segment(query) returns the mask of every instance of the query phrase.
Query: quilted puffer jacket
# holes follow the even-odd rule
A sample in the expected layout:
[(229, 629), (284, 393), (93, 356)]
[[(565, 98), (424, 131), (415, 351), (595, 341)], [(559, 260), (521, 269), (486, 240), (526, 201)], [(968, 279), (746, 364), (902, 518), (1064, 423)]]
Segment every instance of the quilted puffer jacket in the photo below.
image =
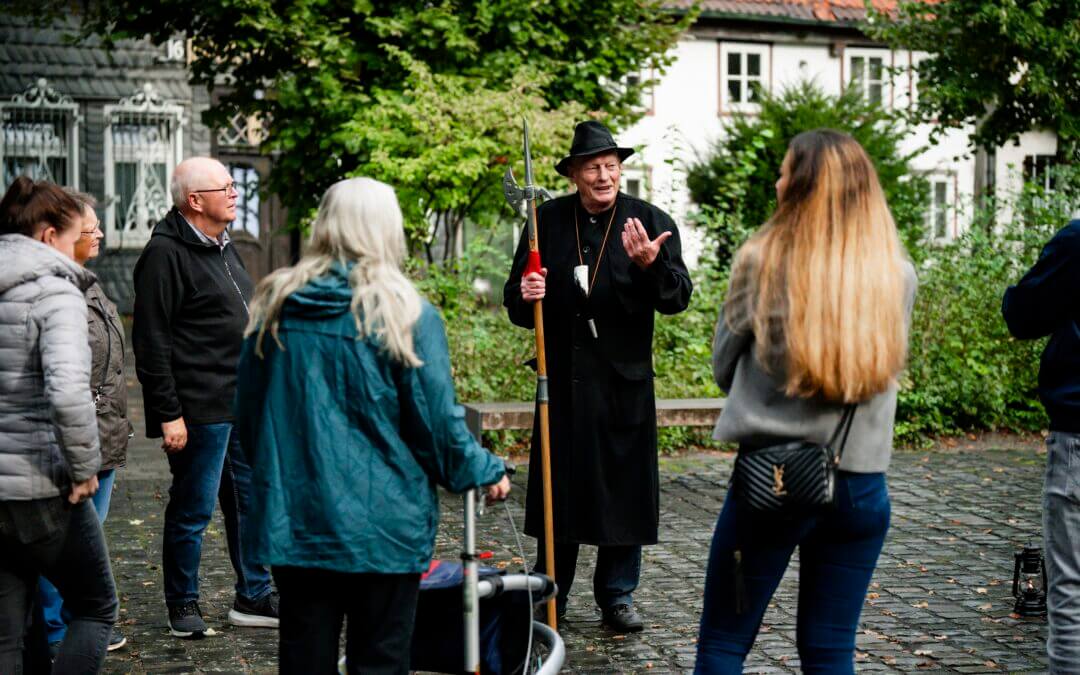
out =
[(101, 462), (96, 416), (90, 388), (91, 354), (88, 338), (87, 307), (83, 292), (94, 282), (94, 275), (51, 247), (19, 234), (0, 235), (0, 340), (0, 501), (17, 501), (46, 498), (64, 494), (72, 482), (83, 482), (98, 472)]

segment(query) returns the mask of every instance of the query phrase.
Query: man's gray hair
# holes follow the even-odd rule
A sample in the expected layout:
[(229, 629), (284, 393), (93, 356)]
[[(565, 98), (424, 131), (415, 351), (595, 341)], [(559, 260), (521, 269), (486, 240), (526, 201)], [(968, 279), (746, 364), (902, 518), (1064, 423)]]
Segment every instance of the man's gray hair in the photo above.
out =
[(174, 204), (177, 208), (181, 208), (185, 206), (187, 202), (187, 198), (191, 190), (191, 180), (192, 176), (188, 172), (178, 171), (173, 171), (170, 183), (170, 193)]
[(187, 199), (194, 189), (208, 189), (209, 185), (203, 183), (203, 179), (207, 177), (215, 166), (225, 167), (220, 161), (210, 157), (197, 157), (189, 157), (183, 161), (174, 169), (170, 182), (170, 191), (174, 205), (178, 208), (183, 209), (187, 207)]

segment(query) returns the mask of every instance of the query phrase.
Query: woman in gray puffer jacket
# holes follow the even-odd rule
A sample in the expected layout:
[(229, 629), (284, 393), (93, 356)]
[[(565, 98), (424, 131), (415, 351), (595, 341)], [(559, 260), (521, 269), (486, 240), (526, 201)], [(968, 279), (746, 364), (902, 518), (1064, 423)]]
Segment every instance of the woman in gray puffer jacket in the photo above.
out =
[[(117, 469), (125, 464), (129, 438), (132, 434), (132, 426), (127, 417), (127, 391), (124, 370), (124, 331), (116, 307), (106, 295), (100, 284), (95, 280), (85, 293), (92, 364), (90, 386), (95, 406), (101, 453), (101, 466), (98, 473), (99, 489), (92, 499), (99, 521), (104, 525), (109, 509)], [(84, 193), (68, 192), (81, 204), (82, 212), (79, 238), (74, 245), (74, 261), (83, 266), (100, 254), (100, 241), (104, 238), (94, 209), (96, 202), (93, 196)], [(67, 628), (64, 618), (63, 599), (59, 591), (46, 577), (42, 577), (38, 596), (48, 642), (54, 651), (65, 637)], [(115, 626), (108, 647), (109, 652), (123, 647), (128, 641)]]
[(0, 360), (0, 551), (0, 673), (21, 672), (24, 642), (38, 577), (45, 573), (63, 593), (71, 616), (68, 633), (52, 667), (55, 673), (94, 673), (101, 669), (118, 604), (102, 530), (90, 498), (97, 490), (101, 460), (96, 418), (90, 390), (91, 361), (84, 295), (95, 277), (74, 261), (74, 250), (81, 233), (82, 205), (56, 185), (19, 177), (0, 201)]

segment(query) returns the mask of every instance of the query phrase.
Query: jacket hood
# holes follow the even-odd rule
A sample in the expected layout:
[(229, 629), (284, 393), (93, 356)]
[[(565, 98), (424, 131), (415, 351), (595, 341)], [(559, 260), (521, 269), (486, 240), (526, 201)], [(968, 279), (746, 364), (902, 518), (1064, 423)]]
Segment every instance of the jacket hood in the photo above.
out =
[(179, 210), (174, 206), (154, 228), (151, 235), (153, 237), (161, 236), (168, 237), (198, 248), (212, 248), (216, 245), (200, 240)]
[(96, 275), (55, 249), (32, 238), (19, 234), (0, 235), (0, 259), (3, 263), (0, 267), (0, 295), (15, 287), (48, 276), (60, 277), (73, 283), (81, 292), (85, 292), (96, 280)]
[(312, 319), (327, 319), (349, 312), (352, 299), (352, 289), (349, 283), (348, 275), (353, 265), (334, 262), (328, 272), (312, 280), (305, 286), (289, 296), (285, 304), (289, 315)]

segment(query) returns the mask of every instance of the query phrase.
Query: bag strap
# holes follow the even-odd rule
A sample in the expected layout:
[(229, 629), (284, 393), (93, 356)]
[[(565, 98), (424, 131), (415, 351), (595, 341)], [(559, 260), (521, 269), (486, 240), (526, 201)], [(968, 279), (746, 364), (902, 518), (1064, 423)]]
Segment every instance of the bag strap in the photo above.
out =
[(836, 440), (840, 440), (839, 448), (835, 448), (835, 463), (839, 464), (844, 449), (850, 432), (857, 404), (847, 404), (835, 429), (832, 435), (827, 443), (827, 447), (832, 451), (836, 446)]

